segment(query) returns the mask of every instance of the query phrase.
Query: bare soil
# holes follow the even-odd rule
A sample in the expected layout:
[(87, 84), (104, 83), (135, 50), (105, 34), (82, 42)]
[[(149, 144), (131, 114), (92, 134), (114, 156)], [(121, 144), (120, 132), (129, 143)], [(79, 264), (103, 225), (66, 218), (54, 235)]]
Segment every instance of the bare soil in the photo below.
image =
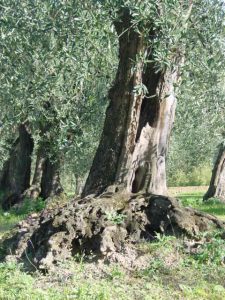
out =
[(207, 191), (208, 187), (209, 186), (186, 186), (182, 187), (169, 187), (169, 196), (174, 197), (178, 196), (179, 194), (183, 194), (187, 193), (189, 194), (198, 192), (203, 194)]

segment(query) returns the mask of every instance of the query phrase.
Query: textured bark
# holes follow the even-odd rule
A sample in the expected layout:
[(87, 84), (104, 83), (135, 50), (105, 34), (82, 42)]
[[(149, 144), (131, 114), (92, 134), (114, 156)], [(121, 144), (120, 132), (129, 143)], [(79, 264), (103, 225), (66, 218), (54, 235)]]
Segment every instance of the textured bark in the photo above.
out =
[(225, 202), (225, 146), (223, 142), (219, 147), (219, 151), (212, 171), (212, 175), (209, 187), (207, 192), (202, 199), (207, 200), (213, 197), (218, 198), (222, 201)]
[(56, 158), (52, 157), (52, 158), (47, 157), (45, 160), (44, 165), (43, 174), (41, 180), (41, 192), (40, 196), (44, 199), (55, 196), (60, 195), (63, 191), (63, 189), (60, 180), (60, 160)]
[(21, 124), (19, 128), (19, 136), (13, 145), (9, 158), (4, 167), (4, 174), (1, 181), (1, 189), (6, 193), (6, 198), (3, 202), (3, 207), (7, 208), (19, 201), (19, 196), (28, 188), (30, 184), (31, 168), (31, 157), (33, 149), (33, 140), (30, 133), (29, 133), (25, 124)]
[[(133, 92), (135, 87), (142, 84), (142, 74), (143, 62), (137, 62), (137, 56), (142, 54), (145, 52), (145, 48), (143, 44), (143, 38), (136, 32), (132, 29), (131, 22), (131, 18), (128, 12), (125, 11), (120, 22), (115, 24), (116, 29), (119, 36), (119, 65), (114, 84), (109, 93), (110, 103), (106, 113), (104, 128), (101, 138), (100, 144), (96, 154), (87, 180), (84, 188), (83, 195), (92, 194), (92, 193), (99, 194), (107, 187), (114, 184), (119, 160), (126, 133), (128, 135), (128, 139), (132, 138), (132, 132), (130, 132), (129, 125), (132, 121), (132, 126), (138, 126), (137, 122), (139, 117), (142, 95), (137, 95)], [(129, 31), (126, 30), (131, 27)]]
[(144, 75), (144, 83), (147, 87), (151, 98), (143, 98), (138, 129), (135, 133), (136, 137), (134, 145), (134, 149), (129, 148), (127, 142), (125, 145), (125, 149), (120, 158), (122, 164), (118, 166), (118, 171), (116, 181), (123, 185), (130, 192), (138, 192), (142, 190), (156, 194), (167, 195), (166, 174), (166, 156), (168, 147), (168, 143), (171, 131), (173, 125), (176, 105), (176, 99), (174, 91), (174, 83), (176, 83), (178, 79), (178, 71), (176, 70), (171, 71), (167, 70), (164, 74), (155, 74), (154, 68), (150, 63)]
[[(99, 195), (107, 188), (113, 186), (124, 189), (128, 192), (137, 192), (141, 190), (159, 194), (167, 194), (165, 164), (168, 142), (173, 123), (176, 104), (176, 99), (174, 91), (174, 85), (178, 80), (178, 73), (179, 61), (176, 62), (178, 66), (172, 70), (168, 68), (165, 72), (157, 73), (153, 63), (144, 64), (142, 60), (138, 61), (137, 57), (144, 54), (146, 55), (148, 60), (152, 60), (152, 56), (151, 49), (147, 49), (144, 43), (141, 35), (132, 28), (129, 13), (125, 11), (120, 23), (115, 24), (119, 38), (119, 63), (115, 83), (109, 93), (110, 103), (106, 113), (106, 117), (103, 131), (99, 147), (97, 151), (82, 195), (84, 196), (91, 194)], [(145, 97), (143, 93), (136, 94), (135, 90), (144, 84), (148, 90), (148, 97)], [(154, 33), (149, 33), (151, 38)]]
[[(115, 259), (119, 256), (125, 257), (131, 246), (133, 248), (137, 243), (154, 239), (156, 232), (179, 236), (184, 234), (192, 238), (197, 234), (202, 231), (225, 228), (225, 223), (210, 215), (202, 213), (190, 208), (182, 208), (176, 199), (163, 196), (156, 196), (149, 194), (133, 194), (132, 196), (120, 193), (111, 195), (109, 193), (95, 199), (87, 198), (80, 201), (74, 200), (64, 207), (52, 209), (45, 209), (40, 215), (34, 214), (30, 216), (25, 220), (19, 223), (13, 236), (4, 241), (2, 249), (6, 250), (8, 254), (13, 255), (20, 259), (23, 258), (28, 264), (32, 263), (41, 269), (50, 269), (59, 261), (63, 261), (76, 253), (96, 255), (98, 258)], [(136, 257), (140, 256), (140, 252), (136, 252)]]

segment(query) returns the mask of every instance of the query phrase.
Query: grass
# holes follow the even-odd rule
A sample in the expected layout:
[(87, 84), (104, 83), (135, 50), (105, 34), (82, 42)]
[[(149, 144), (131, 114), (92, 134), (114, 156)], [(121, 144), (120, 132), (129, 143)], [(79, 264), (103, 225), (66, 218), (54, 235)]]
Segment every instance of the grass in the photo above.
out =
[(177, 196), (177, 198), (181, 201), (184, 206), (190, 206), (206, 213), (212, 214), (216, 216), (220, 219), (225, 220), (225, 204), (220, 202), (219, 199), (213, 198), (212, 198), (207, 201), (202, 201), (204, 193), (202, 192), (192, 192), (190, 193), (182, 193)]
[(12, 209), (6, 212), (2, 211), (2, 209), (0, 209), (0, 238), (6, 232), (13, 228), (17, 223), (25, 218), (29, 213), (42, 211), (41, 210), (45, 207), (45, 202), (40, 198), (39, 198), (35, 200), (26, 199), (24, 200), (22, 205), (16, 208), (12, 208)]
[[(137, 258), (137, 268), (125, 268), (115, 263), (106, 264), (101, 261), (97, 262), (87, 262), (84, 255), (78, 255), (72, 259), (61, 264), (44, 276), (37, 271), (31, 274), (24, 271), (22, 265), (12, 262), (0, 263), (0, 299), (19, 300), (29, 299), (34, 300), (59, 300), (70, 299), (91, 300), (130, 299), (140, 300), (181, 299), (200, 299), (219, 300), (225, 299), (225, 273), (224, 262), (225, 252), (224, 241), (216, 231), (214, 234), (204, 233), (199, 239), (206, 242), (200, 245), (197, 252), (188, 252), (184, 239), (158, 235), (156, 240), (150, 243), (144, 242), (138, 245), (141, 254), (144, 260)], [(191, 206), (211, 214), (215, 214), (220, 218), (225, 218), (225, 207), (215, 199), (206, 203), (202, 202), (202, 192), (196, 192), (183, 193), (177, 196), (185, 206)], [(8, 215), (0, 211), (0, 227), (2, 233), (10, 229), (17, 222), (24, 218), (29, 212), (37, 211), (41, 208), (38, 203), (34, 204), (26, 204), (18, 210), (11, 210)]]
[[(126, 270), (119, 265), (114, 263), (109, 264), (97, 263), (89, 263), (82, 259), (72, 259), (58, 266), (53, 270), (44, 276), (40, 273), (29, 274), (24, 272), (21, 265), (13, 263), (4, 263), (0, 264), (0, 299), (4, 299), (15, 300), (19, 299), (44, 300), (74, 299), (87, 300), (102, 300), (115, 299), (122, 300), (135, 299), (139, 300), (162, 299), (210, 299), (221, 300), (225, 298), (225, 270), (220, 260), (211, 259), (206, 262), (201, 260), (195, 255), (186, 254), (181, 240), (169, 237), (160, 238), (153, 243), (144, 243), (139, 245), (140, 249), (148, 258), (145, 267), (139, 270)], [(212, 254), (209, 249), (205, 253)]]

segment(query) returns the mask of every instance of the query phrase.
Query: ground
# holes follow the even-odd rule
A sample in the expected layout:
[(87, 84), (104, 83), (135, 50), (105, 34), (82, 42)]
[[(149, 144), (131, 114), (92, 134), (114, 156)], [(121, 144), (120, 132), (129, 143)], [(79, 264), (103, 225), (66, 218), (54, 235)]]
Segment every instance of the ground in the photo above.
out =
[[(92, 259), (87, 260), (84, 255), (79, 255), (57, 267), (49, 273), (44, 275), (36, 271), (30, 274), (25, 272), (20, 264), (12, 262), (0, 263), (0, 299), (86, 299), (138, 299), (211, 299), (225, 299), (225, 275), (224, 260), (225, 254), (224, 241), (218, 231), (212, 234), (205, 233), (199, 237), (198, 243), (183, 238), (167, 237), (158, 235), (156, 240), (150, 243), (144, 242), (138, 245), (141, 251), (145, 253), (145, 259), (138, 261), (134, 268), (125, 268), (117, 264), (104, 264), (100, 261), (96, 262)], [(178, 198), (187, 206), (191, 206), (215, 215), (225, 220), (225, 205), (219, 203), (214, 199), (207, 204), (202, 203), (202, 198), (205, 188), (189, 188), (170, 189), (170, 193)], [(31, 205), (27, 202), (24, 207), (17, 210), (12, 210), (8, 213), (0, 212), (0, 237), (27, 214), (42, 209), (42, 204), (38, 201)]]

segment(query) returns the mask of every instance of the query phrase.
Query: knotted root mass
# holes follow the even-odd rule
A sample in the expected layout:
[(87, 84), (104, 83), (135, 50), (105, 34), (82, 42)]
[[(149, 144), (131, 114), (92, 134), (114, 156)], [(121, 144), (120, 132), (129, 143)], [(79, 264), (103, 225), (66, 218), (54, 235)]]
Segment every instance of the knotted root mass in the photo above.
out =
[(63, 260), (78, 253), (83, 253), (88, 254), (93, 253), (98, 257), (109, 257), (118, 253), (123, 253), (128, 245), (135, 244), (141, 241), (153, 239), (156, 232), (175, 235), (182, 235), (193, 236), (203, 231), (216, 229), (225, 229), (225, 223), (210, 215), (202, 213), (193, 209), (182, 207), (176, 199), (167, 197), (148, 194), (133, 194), (129, 195), (120, 193), (109, 193), (101, 195), (97, 198), (86, 198), (79, 200), (74, 200), (65, 206), (53, 209), (46, 209), (40, 214), (32, 214), (28, 218), (17, 225), (12, 236), (4, 240), (3, 246), (7, 251), (8, 258), (12, 256), (21, 259), (28, 259), (39, 268), (47, 270), (59, 261)]

